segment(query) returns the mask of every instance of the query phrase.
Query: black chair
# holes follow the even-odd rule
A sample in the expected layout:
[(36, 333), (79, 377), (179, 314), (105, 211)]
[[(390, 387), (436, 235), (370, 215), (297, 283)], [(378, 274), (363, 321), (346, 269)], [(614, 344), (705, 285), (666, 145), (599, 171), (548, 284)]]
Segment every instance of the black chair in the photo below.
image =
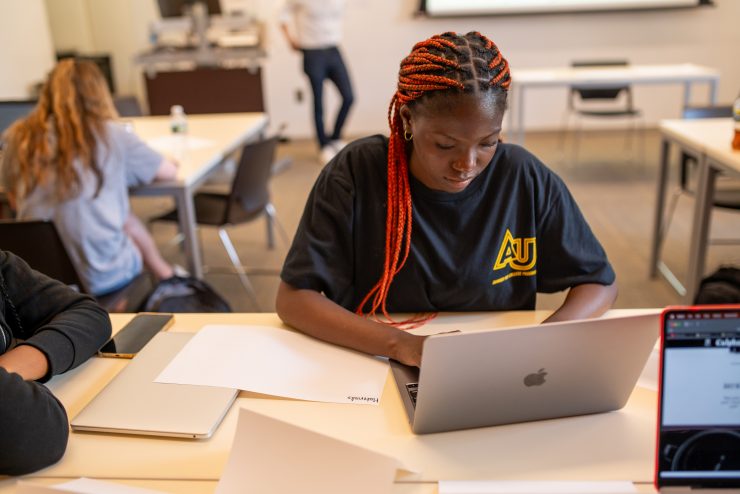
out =
[(136, 117), (144, 115), (137, 97), (133, 95), (128, 96), (114, 96), (113, 99), (114, 105), (120, 117)]
[[(0, 220), (0, 249), (10, 251), (22, 258), (34, 269), (50, 277), (58, 280), (84, 293), (90, 293), (81, 281), (76, 269), (52, 221), (46, 220)], [(142, 273), (126, 286), (114, 292), (96, 298), (99, 304), (110, 312), (137, 312), (153, 288), (151, 277), (146, 273)]]
[[(569, 129), (571, 116), (601, 119), (632, 119), (635, 123), (637, 118), (642, 116), (642, 112), (634, 107), (633, 93), (630, 85), (619, 85), (600, 87), (572, 85), (570, 87), (567, 105), (565, 128)], [(630, 64), (625, 60), (590, 60), (588, 61), (575, 61), (570, 64), (572, 68), (594, 68), (626, 67)], [(576, 163), (579, 150), (581, 137), (581, 126), (579, 121), (578, 123), (572, 158)], [(637, 132), (636, 124), (633, 124), (633, 133)], [(644, 153), (644, 143), (641, 143), (641, 152)], [(561, 141), (561, 148), (564, 148), (564, 141)]]
[[(289, 244), (288, 236), (277, 220), (275, 208), (271, 202), (269, 188), (276, 148), (279, 140), (278, 135), (273, 137), (245, 145), (242, 151), (233, 180), (228, 191), (201, 191), (194, 196), (196, 224), (217, 227), (220, 239), (231, 261), (233, 269), (239, 277), (241, 282), (254, 305), (259, 309), (255, 291), (247, 275), (248, 271), (241, 262), (232, 241), (225, 228), (245, 223), (264, 217), (266, 221), (267, 231), (267, 242), (270, 249), (275, 248), (275, 238), (274, 229), (278, 229), (286, 244)], [(149, 221), (162, 221), (177, 222), (179, 212), (175, 209)], [(251, 269), (251, 274), (278, 274), (278, 270), (260, 269)]]
[[(672, 195), (667, 209), (664, 230), (660, 233), (661, 243), (665, 236), (676, 209), (679, 198), (683, 195), (693, 196), (695, 186), (692, 174), (697, 166), (698, 157), (685, 151), (681, 153), (679, 165), (679, 183)], [(712, 204), (713, 207), (728, 210), (740, 211), (740, 180), (720, 176), (717, 181)], [(730, 105), (717, 106), (685, 107), (682, 113), (683, 119), (714, 118), (732, 118), (734, 108)], [(737, 244), (739, 239), (720, 239), (716, 238), (708, 240), (710, 244)]]
[(8, 127), (17, 120), (27, 115), (36, 105), (36, 100), (8, 100), (4, 101), (0, 101), (0, 148), (2, 148), (2, 135)]

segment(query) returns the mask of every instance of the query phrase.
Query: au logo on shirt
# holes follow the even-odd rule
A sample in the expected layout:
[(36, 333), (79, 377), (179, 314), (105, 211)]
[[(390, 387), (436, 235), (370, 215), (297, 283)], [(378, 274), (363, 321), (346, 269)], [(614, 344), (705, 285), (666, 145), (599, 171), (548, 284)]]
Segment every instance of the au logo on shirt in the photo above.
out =
[(536, 274), (536, 269), (534, 269), (537, 260), (536, 241), (536, 237), (524, 237), (516, 238), (512, 235), (511, 231), (507, 228), (494, 265), (493, 270), (498, 271), (508, 268), (512, 270), (504, 275), (493, 280), (492, 285), (496, 285), (516, 276), (532, 276)]

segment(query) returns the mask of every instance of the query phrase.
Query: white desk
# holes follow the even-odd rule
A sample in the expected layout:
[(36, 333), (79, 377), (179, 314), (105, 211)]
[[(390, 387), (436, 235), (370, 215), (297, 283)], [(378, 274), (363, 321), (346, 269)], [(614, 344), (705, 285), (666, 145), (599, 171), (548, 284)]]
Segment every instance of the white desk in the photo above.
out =
[[(657, 188), (657, 195), (650, 263), (650, 275), (654, 278), (659, 273), (668, 279), (676, 290), (685, 297), (685, 303), (692, 303), (700, 284), (704, 271), (712, 205), (717, 175), (722, 173), (740, 176), (740, 151), (733, 150), (731, 146), (733, 135), (733, 120), (729, 118), (685, 120), (665, 120), (660, 122), (659, 128), (662, 136), (661, 157)], [(696, 157), (699, 163), (698, 178), (689, 253), (687, 278), (685, 287), (660, 259), (662, 244), (660, 232), (665, 229), (664, 218), (665, 202), (670, 156), (670, 149), (672, 144)]]
[(684, 94), (683, 107), (689, 106), (691, 99), (691, 86), (696, 83), (707, 83), (710, 88), (710, 104), (715, 104), (719, 74), (717, 70), (707, 67), (691, 64), (675, 64), (671, 65), (633, 65), (610, 67), (574, 68), (570, 67), (527, 69), (512, 69), (512, 86), (513, 94), (511, 99), (508, 118), (513, 142), (524, 144), (524, 112), (525, 90), (529, 88), (555, 87), (575, 85), (596, 88), (618, 85), (641, 84), (667, 84), (678, 83), (684, 85)]
[[(188, 139), (192, 139), (191, 145), (186, 145), (184, 150), (171, 149), (171, 146), (157, 146), (158, 150), (177, 159), (180, 164), (176, 180), (172, 182), (157, 182), (130, 190), (132, 195), (173, 195), (176, 201), (180, 228), (184, 238), (185, 255), (190, 273), (199, 278), (203, 277), (200, 247), (197, 237), (193, 195), (195, 190), (222, 161), (228, 155), (249, 141), (258, 138), (269, 122), (265, 113), (236, 113), (231, 114), (196, 115), (188, 116)], [(126, 118), (131, 123), (137, 135), (149, 142), (166, 139), (170, 133), (168, 116)]]
[[(636, 389), (625, 408), (611, 413), (420, 436), (412, 435), (396, 386), (389, 374), (381, 404), (374, 406), (319, 403), (277, 398), (242, 392), (211, 440), (198, 441), (166, 438), (132, 437), (91, 433), (71, 433), (67, 452), (59, 463), (32, 475), (40, 479), (66, 479), (84, 476), (106, 479), (127, 479), (164, 485), (181, 484), (183, 489), (173, 492), (193, 492), (187, 486), (198, 485), (210, 492), (223, 471), (236, 425), (238, 408), (243, 407), (338, 438), (374, 449), (396, 457), (420, 473), (399, 476), (395, 492), (411, 494), (436, 492), (436, 482), (441, 479), (580, 480), (627, 480), (650, 483), (652, 476), (655, 433), (656, 397), (654, 392), (641, 388)], [(122, 360), (95, 358), (68, 374), (56, 377), (48, 384), (73, 417), (127, 362)], [(440, 330), (464, 327), (470, 329), (527, 324), (542, 321), (549, 311), (480, 314), (445, 314), (430, 323), (431, 327)], [(255, 324), (282, 327), (275, 314), (177, 314), (172, 331), (197, 331), (203, 324)], [(112, 315), (115, 328), (120, 328), (131, 315)], [(0, 494), (13, 492), (13, 481), (0, 482)]]

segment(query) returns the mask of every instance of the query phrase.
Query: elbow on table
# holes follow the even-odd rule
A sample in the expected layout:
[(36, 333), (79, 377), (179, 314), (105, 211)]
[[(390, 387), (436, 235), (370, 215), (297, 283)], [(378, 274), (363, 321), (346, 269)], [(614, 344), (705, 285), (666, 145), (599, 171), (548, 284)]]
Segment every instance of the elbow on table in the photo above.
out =
[(290, 326), (294, 326), (295, 299), (297, 290), (293, 287), (283, 281), (281, 281), (278, 288), (275, 305), (277, 314), (282, 321)]
[[(32, 410), (25, 410), (14, 407), (12, 416), (0, 413), (5, 418), (0, 426), (4, 431), (0, 440), (0, 475), (22, 475), (37, 471), (53, 464), (61, 459), (66, 449), (69, 433), (69, 427), (65, 410), (55, 398), (49, 397), (55, 402), (46, 407), (35, 404)], [(34, 382), (33, 385), (42, 387)]]

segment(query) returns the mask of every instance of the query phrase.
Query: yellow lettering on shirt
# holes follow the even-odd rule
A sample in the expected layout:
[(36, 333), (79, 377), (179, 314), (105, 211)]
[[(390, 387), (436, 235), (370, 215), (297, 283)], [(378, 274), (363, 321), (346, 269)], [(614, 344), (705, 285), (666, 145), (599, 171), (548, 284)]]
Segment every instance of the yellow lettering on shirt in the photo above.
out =
[(493, 280), (492, 284), (496, 285), (517, 276), (532, 276), (536, 274), (536, 269), (534, 269), (537, 260), (536, 241), (536, 237), (530, 237), (514, 238), (508, 227), (498, 253), (493, 269), (495, 271), (503, 269), (510, 268), (512, 271), (503, 276)]

